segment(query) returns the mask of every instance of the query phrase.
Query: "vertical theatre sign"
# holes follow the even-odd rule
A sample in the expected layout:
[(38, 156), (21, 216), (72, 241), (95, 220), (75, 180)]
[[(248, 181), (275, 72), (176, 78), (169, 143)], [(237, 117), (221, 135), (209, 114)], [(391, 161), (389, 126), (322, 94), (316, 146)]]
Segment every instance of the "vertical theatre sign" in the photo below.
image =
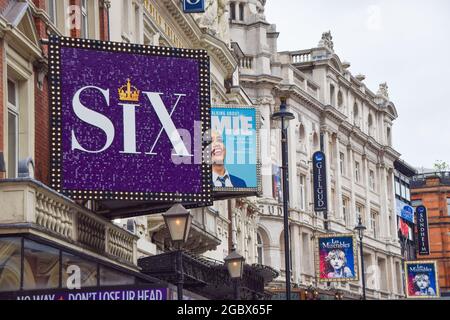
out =
[(325, 155), (322, 151), (319, 151), (313, 154), (313, 170), (314, 192), (314, 210), (317, 212), (325, 212), (328, 210), (327, 193), (326, 167)]
[(421, 205), (416, 208), (417, 219), (418, 241), (418, 251), (419, 255), (428, 255), (430, 254), (429, 243), (428, 220), (427, 214), (427, 210), (425, 206)]
[(49, 45), (52, 147), (51, 185), (56, 190), (74, 199), (121, 200), (169, 202), (176, 200), (199, 204), (211, 203), (211, 194), (209, 156), (206, 152), (209, 142), (203, 138), (210, 127), (209, 59), (205, 51), (173, 48), (167, 48), (52, 36)]

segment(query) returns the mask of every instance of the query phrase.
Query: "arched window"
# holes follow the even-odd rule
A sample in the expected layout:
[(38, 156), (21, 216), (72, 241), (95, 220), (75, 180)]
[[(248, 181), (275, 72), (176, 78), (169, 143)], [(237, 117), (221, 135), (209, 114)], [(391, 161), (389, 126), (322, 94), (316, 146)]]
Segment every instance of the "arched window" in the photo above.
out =
[(262, 239), (262, 238), (259, 232), (257, 234), (257, 250), (258, 260), (258, 264), (262, 265), (264, 261), (263, 260), (263, 255), (264, 245)]
[(303, 125), (304, 124), (300, 124), (299, 131), (299, 142), (302, 144), (306, 143), (305, 142), (306, 133), (305, 135), (305, 129)]
[(313, 146), (315, 150), (318, 149), (319, 145), (319, 141), (318, 134), (315, 132), (314, 131), (313, 138)]

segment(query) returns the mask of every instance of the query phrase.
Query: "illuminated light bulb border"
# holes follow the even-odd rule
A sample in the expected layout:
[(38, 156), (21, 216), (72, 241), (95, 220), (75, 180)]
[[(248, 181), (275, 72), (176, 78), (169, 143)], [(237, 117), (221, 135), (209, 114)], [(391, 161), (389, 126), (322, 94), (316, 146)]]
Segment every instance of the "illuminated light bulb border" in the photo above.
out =
[[(206, 50), (200, 49), (190, 49), (152, 46), (86, 39), (63, 37), (52, 35), (49, 39), (49, 90), (50, 96), (51, 152), (50, 184), (53, 189), (76, 200), (123, 200), (169, 202), (177, 201), (178, 194), (165, 192), (155, 193), (133, 192), (126, 191), (116, 192), (101, 190), (71, 190), (62, 188), (62, 137), (61, 133), (62, 129), (61, 81), (60, 74), (61, 48), (63, 47), (110, 52), (116, 52), (154, 56), (158, 56), (197, 60), (199, 68), (199, 86), (200, 118), (202, 122), (202, 134), (209, 130), (211, 121), (210, 92), (209, 84), (210, 80), (209, 72), (210, 66), (210, 61)], [(201, 167), (202, 177), (202, 191), (197, 194), (182, 194), (181, 202), (194, 203), (191, 207), (195, 207), (201, 204), (207, 206), (212, 204), (211, 167), (204, 159)], [(207, 146), (202, 145), (202, 153)]]

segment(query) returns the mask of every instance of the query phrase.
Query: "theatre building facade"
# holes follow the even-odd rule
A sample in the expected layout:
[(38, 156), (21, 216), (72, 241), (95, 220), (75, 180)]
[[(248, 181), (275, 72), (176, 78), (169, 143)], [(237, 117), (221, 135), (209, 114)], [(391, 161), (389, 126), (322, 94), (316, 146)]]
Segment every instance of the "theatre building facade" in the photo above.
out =
[[(81, 298), (139, 298), (151, 300), (176, 298), (175, 282), (178, 271), (173, 268), (177, 258), (173, 253), (169, 233), (160, 214), (151, 214), (152, 207), (142, 208), (137, 213), (122, 206), (120, 214), (111, 214), (112, 208), (106, 209), (94, 201), (74, 201), (50, 188), (51, 130), (50, 131), (48, 40), (51, 34), (69, 37), (191, 49), (205, 49), (210, 57), (211, 103), (248, 105), (252, 103), (236, 81), (239, 60), (229, 45), (228, 20), (228, 7), (208, 5), (206, 15), (187, 15), (183, 13), (180, 1), (165, 0), (161, 1), (45, 0), (23, 1), (0, 1), (0, 40), (2, 86), (0, 96), (0, 298), (27, 299), (44, 297), (43, 293), (57, 293), (45, 297), (67, 299), (73, 288), (81, 288)], [(256, 235), (256, 223), (259, 208), (245, 199), (215, 201), (214, 206), (191, 210), (193, 222), (183, 255), (186, 299), (233, 299), (234, 293), (233, 284), (222, 261), (235, 247), (246, 257), (241, 289), (242, 299), (264, 299), (270, 297), (265, 290), (266, 285), (279, 274), (272, 268), (257, 264)]]

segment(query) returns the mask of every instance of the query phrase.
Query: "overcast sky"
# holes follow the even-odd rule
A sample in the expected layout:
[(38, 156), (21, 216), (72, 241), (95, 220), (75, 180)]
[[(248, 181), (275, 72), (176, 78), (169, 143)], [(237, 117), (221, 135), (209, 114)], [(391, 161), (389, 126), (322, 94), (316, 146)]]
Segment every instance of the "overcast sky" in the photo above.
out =
[(323, 32), (331, 29), (335, 53), (343, 60), (351, 63), (350, 70), (354, 76), (359, 73), (366, 75), (365, 83), (373, 92), (377, 92), (379, 83), (388, 82), (390, 98), (396, 106), (399, 116), (394, 125), (393, 137), (395, 149), (401, 153), (404, 160), (414, 166), (431, 168), (435, 160), (450, 161), (450, 0), (444, 0), (313, 0), (267, 0), (265, 13), (268, 22), (276, 24), (280, 35), (278, 45), (279, 51), (305, 49), (317, 46)]

